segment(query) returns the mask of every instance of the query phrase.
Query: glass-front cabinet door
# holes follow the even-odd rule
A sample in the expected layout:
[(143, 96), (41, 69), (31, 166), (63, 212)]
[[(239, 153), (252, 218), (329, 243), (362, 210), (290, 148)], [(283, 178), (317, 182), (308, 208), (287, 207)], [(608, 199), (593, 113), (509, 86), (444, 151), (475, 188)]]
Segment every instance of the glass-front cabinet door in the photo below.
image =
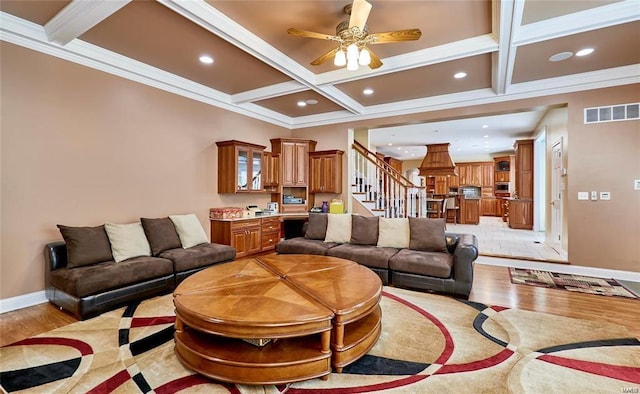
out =
[(252, 175), (251, 190), (263, 190), (262, 181), (262, 152), (258, 151), (252, 151), (251, 153), (252, 157), (252, 161), (251, 165), (252, 171)]
[(249, 150), (238, 147), (237, 160), (237, 190), (241, 190), (244, 191), (249, 190), (249, 182), (250, 167), (251, 163), (249, 161)]

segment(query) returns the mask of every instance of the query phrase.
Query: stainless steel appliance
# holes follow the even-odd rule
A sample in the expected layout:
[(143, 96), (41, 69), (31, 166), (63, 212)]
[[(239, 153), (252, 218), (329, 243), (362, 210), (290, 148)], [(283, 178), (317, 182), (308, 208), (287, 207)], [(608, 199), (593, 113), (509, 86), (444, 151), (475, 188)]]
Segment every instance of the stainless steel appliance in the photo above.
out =
[(510, 190), (510, 186), (509, 182), (496, 182), (495, 185), (495, 191), (498, 192), (509, 192)]

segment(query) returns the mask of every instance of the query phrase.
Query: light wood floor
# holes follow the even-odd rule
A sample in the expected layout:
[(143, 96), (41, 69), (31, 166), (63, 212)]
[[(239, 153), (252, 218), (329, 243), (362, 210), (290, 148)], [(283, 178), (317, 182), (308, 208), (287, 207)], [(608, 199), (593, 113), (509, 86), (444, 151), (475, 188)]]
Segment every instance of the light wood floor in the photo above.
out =
[[(576, 293), (561, 290), (547, 289), (524, 285), (511, 284), (507, 268), (480, 264), (475, 264), (473, 288), (469, 300), (491, 305), (497, 305), (596, 321), (616, 323), (627, 327), (633, 336), (640, 338), (640, 300)], [(68, 314), (59, 310), (51, 304), (47, 303), (6, 313), (0, 315), (0, 345), (5, 345), (75, 322), (75, 318)]]

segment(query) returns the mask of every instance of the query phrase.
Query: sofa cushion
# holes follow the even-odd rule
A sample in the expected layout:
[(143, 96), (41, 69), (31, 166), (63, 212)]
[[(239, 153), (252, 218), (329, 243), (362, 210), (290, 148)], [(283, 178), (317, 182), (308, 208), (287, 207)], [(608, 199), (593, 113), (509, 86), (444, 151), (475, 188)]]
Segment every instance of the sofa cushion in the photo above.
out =
[(327, 224), (328, 218), (326, 213), (310, 213), (309, 215), (307, 227), (305, 234), (305, 238), (317, 240), (324, 240), (326, 236)]
[(73, 227), (62, 225), (57, 225), (66, 244), (67, 252), (67, 268), (73, 268), (113, 260), (109, 239), (105, 230), (104, 225), (93, 227)]
[(188, 214), (186, 215), (170, 215), (169, 217), (172, 221), (175, 227), (181, 242), (182, 247), (186, 249), (197, 245), (210, 242), (201, 224), (195, 214)]
[(379, 220), (379, 232), (377, 245), (378, 247), (407, 248), (409, 247), (410, 239), (409, 220), (405, 218), (387, 218), (381, 217)]
[(389, 259), (397, 253), (399, 249), (391, 248), (370, 246), (362, 245), (342, 244), (328, 250), (326, 255), (351, 260), (368, 267), (387, 269), (389, 268)]
[(225, 261), (234, 260), (236, 253), (234, 248), (230, 246), (212, 243), (205, 243), (185, 249), (179, 248), (167, 250), (160, 253), (159, 257), (165, 258), (171, 260), (174, 265), (174, 269), (176, 273), (181, 272), (214, 264)]
[(146, 236), (150, 245), (151, 251), (154, 256), (158, 255), (163, 251), (182, 247), (179, 237), (172, 220), (168, 217), (163, 218), (140, 218)]
[(121, 262), (109, 261), (97, 264), (69, 269), (65, 268), (53, 270), (50, 275), (50, 283), (55, 287), (69, 294), (79, 298), (126, 286), (169, 275), (173, 275), (173, 264), (170, 260), (154, 257), (136, 257)]
[(151, 250), (143, 229), (141, 223), (117, 224), (106, 222), (105, 229), (109, 239), (114, 260), (118, 262), (135, 257), (146, 256), (151, 256)]
[(326, 255), (328, 250), (338, 245), (337, 243), (329, 242), (325, 242), (322, 240), (309, 239), (302, 237), (293, 238), (284, 240), (276, 244), (276, 252), (286, 254), (303, 254), (322, 255)]
[(367, 217), (360, 215), (352, 215), (352, 223), (350, 243), (356, 245), (377, 245), (378, 239), (378, 231), (379, 233), (378, 224), (379, 219), (377, 216)]
[(324, 242), (348, 243), (351, 238), (351, 220), (352, 216), (348, 214), (327, 214), (327, 228)]
[(447, 247), (445, 233), (445, 218), (438, 219), (420, 218), (409, 217), (410, 233), (410, 241), (409, 248), (415, 250), (435, 252), (448, 252)]
[(454, 256), (448, 253), (418, 251), (407, 249), (402, 249), (389, 260), (389, 266), (391, 270), (395, 271), (441, 278), (450, 278), (454, 260)]

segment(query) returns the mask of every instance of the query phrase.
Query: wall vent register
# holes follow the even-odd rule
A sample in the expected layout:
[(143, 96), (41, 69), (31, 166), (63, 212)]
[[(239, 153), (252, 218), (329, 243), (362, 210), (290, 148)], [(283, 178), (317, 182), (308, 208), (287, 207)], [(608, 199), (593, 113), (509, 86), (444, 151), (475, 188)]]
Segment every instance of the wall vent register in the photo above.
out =
[(584, 123), (597, 123), (630, 120), (636, 120), (640, 119), (640, 103), (631, 103), (629, 104), (622, 104), (607, 106), (588, 108), (584, 108)]

